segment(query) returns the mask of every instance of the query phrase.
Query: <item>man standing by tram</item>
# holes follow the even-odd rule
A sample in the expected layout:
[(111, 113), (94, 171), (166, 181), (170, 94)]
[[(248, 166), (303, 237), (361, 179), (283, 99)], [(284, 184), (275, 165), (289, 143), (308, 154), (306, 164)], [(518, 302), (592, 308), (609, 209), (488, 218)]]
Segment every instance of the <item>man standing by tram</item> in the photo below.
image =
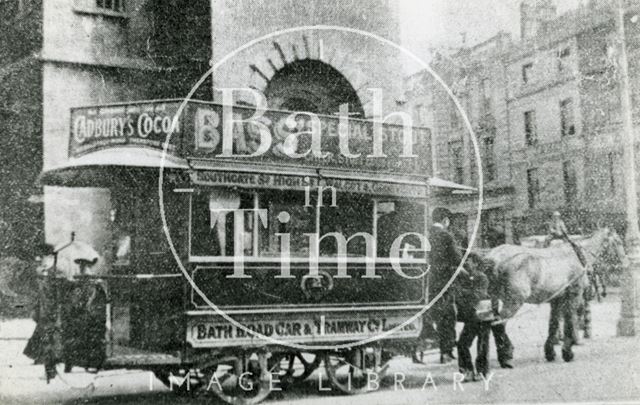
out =
[(449, 231), (451, 213), (447, 208), (437, 207), (432, 214), (432, 224), (429, 235), (429, 242), (431, 246), (430, 261), (429, 295), (431, 299), (442, 292), (442, 296), (434, 304), (432, 312), (436, 324), (440, 353), (440, 363), (447, 363), (455, 359), (453, 352), (456, 342), (456, 323), (455, 294), (452, 288), (442, 291), (454, 274), (461, 261), (461, 255), (456, 247), (453, 235)]

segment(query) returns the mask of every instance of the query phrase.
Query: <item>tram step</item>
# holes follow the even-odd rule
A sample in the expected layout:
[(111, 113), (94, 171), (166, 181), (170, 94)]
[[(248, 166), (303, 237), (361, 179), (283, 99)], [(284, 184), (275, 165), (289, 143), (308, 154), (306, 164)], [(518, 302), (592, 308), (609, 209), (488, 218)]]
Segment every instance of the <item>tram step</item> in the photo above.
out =
[(181, 364), (181, 360), (179, 357), (165, 353), (157, 353), (131, 348), (120, 346), (116, 346), (113, 350), (113, 355), (108, 357), (105, 362), (105, 365), (111, 367), (118, 366), (151, 365), (158, 365)]

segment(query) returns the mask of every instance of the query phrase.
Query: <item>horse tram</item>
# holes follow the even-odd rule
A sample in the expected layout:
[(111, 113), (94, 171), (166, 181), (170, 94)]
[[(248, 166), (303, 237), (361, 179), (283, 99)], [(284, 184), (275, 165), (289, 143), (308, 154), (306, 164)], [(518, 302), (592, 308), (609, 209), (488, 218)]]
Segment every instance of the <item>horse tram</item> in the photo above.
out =
[[(372, 373), (381, 378), (391, 357), (412, 351), (424, 325), (418, 313), (428, 300), (427, 221), (431, 188), (456, 186), (431, 178), (431, 142), (428, 130), (354, 119), (267, 110), (258, 119), (251, 108), (196, 101), (164, 100), (77, 108), (71, 111), (68, 164), (42, 173), (43, 185), (101, 189), (105, 205), (93, 212), (101, 229), (92, 245), (100, 256), (99, 260), (71, 256), (79, 251), (60, 246), (55, 255), (68, 257), (72, 270), (50, 268), (44, 280), (51, 285), (64, 277), (66, 286), (55, 295), (57, 301), (44, 310), (57, 327), (47, 329), (48, 339), (63, 347), (50, 353), (44, 363), (63, 364), (66, 371), (77, 365), (95, 371), (114, 369), (141, 369), (151, 371), (159, 380), (178, 393), (209, 394), (232, 404), (256, 404), (272, 392), (303, 381), (323, 364), (326, 373), (314, 377), (321, 388), (355, 395), (373, 389)], [(65, 310), (72, 295), (91, 298)], [(77, 235), (73, 245), (81, 242), (83, 229), (75, 229)], [(338, 133), (347, 130), (346, 142)]]

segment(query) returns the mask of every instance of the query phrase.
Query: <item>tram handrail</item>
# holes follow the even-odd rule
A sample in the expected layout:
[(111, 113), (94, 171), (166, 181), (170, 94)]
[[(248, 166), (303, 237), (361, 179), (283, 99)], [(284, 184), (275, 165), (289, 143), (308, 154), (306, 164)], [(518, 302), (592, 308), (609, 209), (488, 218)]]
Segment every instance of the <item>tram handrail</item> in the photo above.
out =
[(179, 278), (184, 277), (182, 273), (177, 274), (173, 273), (166, 274), (142, 274), (120, 275), (107, 275), (109, 274), (101, 275), (75, 275), (74, 278), (81, 279), (144, 279), (167, 278)]

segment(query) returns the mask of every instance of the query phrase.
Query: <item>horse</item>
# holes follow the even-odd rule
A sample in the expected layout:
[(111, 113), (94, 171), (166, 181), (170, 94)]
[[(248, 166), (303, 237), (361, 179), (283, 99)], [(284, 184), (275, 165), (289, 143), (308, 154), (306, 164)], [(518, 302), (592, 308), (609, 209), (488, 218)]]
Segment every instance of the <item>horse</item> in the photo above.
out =
[(607, 254), (615, 254), (622, 260), (626, 260), (621, 239), (615, 232), (605, 227), (594, 232), (592, 236), (575, 242), (585, 254), (587, 266), (583, 267), (571, 245), (567, 243), (546, 248), (532, 248), (513, 245), (502, 245), (490, 250), (485, 259), (491, 263), (492, 279), (498, 284), (494, 291), (504, 303), (499, 315), (504, 322), (515, 315), (524, 303), (539, 304), (549, 302), (551, 306), (551, 314), (549, 324), (549, 334), (544, 346), (545, 358), (549, 361), (555, 360), (554, 340), (561, 316), (564, 320), (565, 338), (563, 342), (562, 357), (567, 362), (573, 360), (572, 346), (575, 342), (575, 332), (577, 324), (577, 311), (583, 299), (583, 293), (589, 282), (588, 274), (597, 258), (603, 254), (603, 250), (607, 250)]

